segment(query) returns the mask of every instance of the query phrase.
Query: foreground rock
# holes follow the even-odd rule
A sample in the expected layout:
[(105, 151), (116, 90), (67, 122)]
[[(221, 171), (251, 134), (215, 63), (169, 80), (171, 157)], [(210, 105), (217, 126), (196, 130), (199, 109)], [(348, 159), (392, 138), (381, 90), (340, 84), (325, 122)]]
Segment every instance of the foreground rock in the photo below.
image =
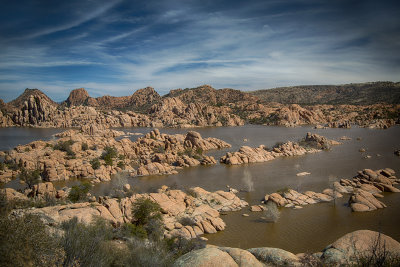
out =
[(346, 266), (356, 264), (362, 258), (367, 259), (372, 257), (375, 261), (371, 261), (371, 264), (378, 263), (377, 256), (385, 253), (389, 262), (389, 257), (396, 258), (400, 257), (400, 243), (390, 237), (380, 233), (368, 230), (358, 230), (345, 235), (326, 247), (322, 252), (312, 254), (307, 258), (308, 253), (300, 253), (296, 255), (290, 252), (277, 248), (264, 247), (245, 250), (237, 248), (233, 248), (210, 246), (203, 249), (192, 251), (182, 256), (175, 262), (174, 266), (184, 267), (187, 266), (246, 266)]
[(172, 190), (165, 186), (156, 193), (142, 194), (136, 194), (130, 197), (123, 198), (119, 200), (115, 198), (101, 197), (98, 202), (88, 202), (47, 207), (34, 209), (18, 210), (13, 211), (14, 216), (22, 213), (39, 214), (48, 225), (57, 225), (74, 217), (85, 223), (90, 223), (95, 216), (99, 216), (107, 220), (116, 225), (132, 221), (132, 216), (131, 211), (132, 205), (138, 198), (147, 197), (161, 206), (163, 220), (165, 228), (165, 236), (181, 236), (188, 239), (194, 238), (205, 233), (215, 233), (225, 229), (225, 223), (220, 217), (220, 211), (237, 211), (248, 205), (248, 203), (238, 198), (234, 193), (221, 191), (209, 192), (199, 187), (190, 189), (190, 195), (180, 190)]
[[(218, 149), (230, 147), (228, 143), (216, 138), (202, 138), (198, 132), (190, 131), (186, 135), (178, 134), (174, 135), (162, 134), (157, 128), (134, 142), (127, 138), (117, 140), (116, 137), (124, 136), (125, 132), (107, 129), (101, 129), (94, 125), (85, 125), (80, 132), (76, 130), (68, 130), (57, 135), (58, 140), (42, 141), (35, 141), (25, 145), (19, 146), (1, 155), (8, 164), (31, 170), (39, 169), (44, 180), (48, 181), (67, 180), (71, 177), (86, 178), (94, 178), (93, 182), (109, 181), (112, 175), (123, 171), (127, 172), (132, 176), (156, 175), (161, 174), (171, 174), (176, 173), (177, 167), (185, 167), (201, 165), (211, 165), (216, 163), (214, 158), (202, 153), (211, 149)], [(0, 172), (0, 181), (8, 181), (18, 175), (18, 171), (6, 168)]]
[(300, 143), (295, 143), (290, 141), (279, 145), (271, 149), (269, 149), (262, 145), (256, 148), (252, 148), (247, 146), (243, 146), (236, 152), (228, 152), (225, 156), (221, 157), (220, 162), (230, 165), (236, 165), (249, 163), (253, 163), (264, 162), (272, 160), (278, 157), (298, 156), (303, 155), (307, 153), (314, 153), (320, 151), (323, 149), (329, 149), (333, 145), (337, 145), (341, 143), (333, 140), (330, 140), (322, 136), (315, 134), (307, 133), (305, 139)]
[(368, 230), (359, 230), (347, 234), (340, 238), (330, 245), (325, 248), (321, 257), (326, 263), (333, 264), (352, 264), (356, 263), (357, 258), (361, 257), (368, 258), (379, 255), (384, 255), (385, 252), (387, 260), (392, 257), (396, 258), (400, 256), (400, 243), (392, 238), (384, 234)]

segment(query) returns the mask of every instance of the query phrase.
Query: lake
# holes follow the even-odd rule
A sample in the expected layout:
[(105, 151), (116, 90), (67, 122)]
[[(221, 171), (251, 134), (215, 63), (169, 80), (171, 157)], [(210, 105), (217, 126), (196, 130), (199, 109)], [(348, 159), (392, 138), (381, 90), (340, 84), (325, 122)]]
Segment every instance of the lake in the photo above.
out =
[[(196, 130), (204, 137), (217, 137), (231, 144), (232, 148), (206, 153), (218, 159), (228, 151), (237, 151), (241, 145), (255, 146), (264, 145), (270, 147), (279, 142), (296, 141), (304, 137), (307, 132), (315, 133), (337, 140), (344, 135), (352, 139), (338, 146), (334, 146), (331, 150), (302, 156), (279, 158), (269, 162), (230, 166), (218, 164), (214, 166), (201, 166), (180, 170), (179, 174), (130, 178), (123, 177), (109, 182), (95, 185), (92, 192), (97, 195), (107, 193), (121, 179), (129, 183), (141, 192), (151, 192), (164, 185), (182, 189), (198, 186), (210, 191), (225, 190), (228, 185), (239, 190), (252, 186), (253, 192), (239, 192), (238, 196), (248, 201), (250, 205), (259, 204), (265, 195), (287, 187), (301, 192), (311, 190), (320, 192), (341, 178), (352, 178), (360, 170), (367, 168), (374, 169), (393, 168), (400, 177), (400, 157), (395, 156), (393, 152), (395, 148), (400, 148), (400, 127), (396, 126), (386, 130), (358, 128), (346, 129), (315, 129), (308, 127), (287, 128), (281, 127), (245, 125), (241, 127), (216, 127), (185, 129), (159, 129), (163, 133), (185, 133), (189, 130)], [(296, 210), (281, 208), (280, 217), (276, 223), (267, 223), (260, 219), (262, 212), (251, 212), (246, 208), (238, 212), (232, 212), (222, 216), (227, 225), (225, 230), (216, 234), (206, 235), (209, 244), (243, 248), (258, 247), (278, 247), (295, 253), (320, 251), (327, 245), (346, 233), (360, 229), (368, 229), (383, 232), (400, 241), (400, 194), (386, 193), (382, 200), (388, 207), (381, 210), (365, 213), (353, 213), (347, 205), (349, 194), (333, 203), (323, 203), (306, 206), (302, 209)], [(38, 139), (49, 139), (61, 129), (3, 128), (0, 132), (0, 146), (2, 150)], [(124, 131), (144, 133), (150, 132), (151, 128), (125, 128)], [(295, 174), (306, 171), (312, 174), (300, 178)], [(248, 213), (250, 217), (243, 217), (242, 213)], [(367, 152), (358, 152), (363, 147)], [(132, 136), (133, 141), (139, 137)], [(367, 154), (372, 158), (364, 158)]]

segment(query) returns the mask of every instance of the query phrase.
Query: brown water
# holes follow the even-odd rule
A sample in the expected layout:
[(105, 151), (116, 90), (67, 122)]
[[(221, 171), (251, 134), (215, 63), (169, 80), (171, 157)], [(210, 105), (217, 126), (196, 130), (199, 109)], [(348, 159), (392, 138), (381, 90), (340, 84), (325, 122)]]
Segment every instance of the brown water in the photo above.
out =
[[(210, 136), (220, 138), (232, 144), (232, 148), (208, 153), (218, 158), (228, 151), (236, 151), (241, 145), (257, 146), (261, 144), (272, 147), (276, 142), (301, 139), (309, 131), (337, 140), (344, 135), (353, 139), (346, 141), (342, 141), (343, 145), (333, 147), (331, 150), (309, 155), (276, 159), (270, 162), (231, 166), (221, 165), (181, 169), (177, 175), (127, 178), (128, 182), (142, 192), (154, 191), (162, 185), (184, 189), (194, 186), (199, 186), (209, 190), (225, 189), (227, 185), (239, 189), (247, 188), (252, 182), (254, 191), (248, 192), (240, 192), (238, 196), (253, 204), (259, 204), (264, 195), (288, 187), (301, 191), (311, 190), (320, 191), (330, 186), (332, 182), (341, 178), (351, 178), (360, 170), (366, 168), (377, 169), (389, 167), (393, 169), (400, 175), (400, 158), (393, 154), (394, 149), (400, 147), (400, 127), (394, 127), (387, 130), (374, 130), (361, 128), (345, 129), (327, 129), (315, 130), (309, 127), (290, 128), (255, 126), (240, 127), (195, 128), (204, 137)], [(227, 225), (225, 231), (206, 236), (211, 244), (245, 248), (266, 246), (282, 248), (296, 253), (319, 251), (345, 233), (360, 229), (379, 230), (400, 241), (400, 194), (386, 193), (383, 202), (389, 206), (385, 209), (367, 213), (352, 213), (346, 205), (349, 195), (337, 201), (335, 206), (332, 202), (307, 206), (300, 210), (280, 209), (280, 219), (275, 223), (267, 223), (260, 220), (262, 213), (252, 213), (246, 208), (241, 211), (222, 216)], [(92, 191), (96, 194), (103, 194), (108, 192), (119, 179), (115, 179), (111, 182), (97, 185)], [(166, 133), (185, 133), (189, 129), (160, 129)], [(132, 128), (125, 131), (146, 133), (152, 129), (146, 128)], [(309, 176), (297, 177), (296, 174), (304, 171), (311, 172)], [(360, 153), (359, 148), (365, 148), (368, 152)], [(249, 213), (250, 217), (243, 217), (242, 213)], [(371, 159), (365, 159), (364, 155), (371, 155)], [(358, 142), (357, 137), (362, 137)], [(249, 142), (244, 142), (245, 137)]]

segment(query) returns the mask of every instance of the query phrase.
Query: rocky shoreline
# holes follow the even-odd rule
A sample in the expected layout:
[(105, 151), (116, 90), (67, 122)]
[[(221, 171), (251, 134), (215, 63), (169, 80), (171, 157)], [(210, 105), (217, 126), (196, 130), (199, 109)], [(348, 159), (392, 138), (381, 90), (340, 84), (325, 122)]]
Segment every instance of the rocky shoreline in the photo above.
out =
[(100, 130), (94, 126), (90, 125), (80, 130), (68, 130), (56, 135), (60, 139), (47, 141), (35, 141), (25, 145), (21, 145), (12, 150), (0, 154), (6, 164), (0, 174), (0, 182), (6, 182), (16, 177), (22, 169), (33, 170), (39, 170), (44, 180), (49, 181), (67, 180), (71, 177), (84, 178), (91, 178), (93, 182), (109, 181), (112, 175), (121, 172), (125, 172), (132, 176), (138, 176), (176, 173), (180, 168), (192, 166), (216, 164), (216, 160), (212, 157), (205, 155), (204, 151), (231, 147), (228, 143), (216, 138), (207, 138), (203, 139), (199, 133), (190, 130), (186, 135), (178, 134), (174, 135), (162, 134), (156, 129), (139, 138), (134, 143), (128, 138), (116, 139), (116, 137), (125, 136), (125, 132), (107, 129)]

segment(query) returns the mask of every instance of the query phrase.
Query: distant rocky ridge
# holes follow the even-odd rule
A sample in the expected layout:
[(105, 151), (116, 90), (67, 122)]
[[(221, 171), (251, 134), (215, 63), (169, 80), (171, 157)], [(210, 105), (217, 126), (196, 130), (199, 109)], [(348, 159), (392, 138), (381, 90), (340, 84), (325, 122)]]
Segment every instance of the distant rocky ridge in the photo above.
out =
[(400, 104), (400, 82), (371, 82), (369, 83), (356, 83), (340, 85), (322, 85), (294, 86), (260, 90), (249, 92), (251, 95), (256, 96), (262, 101), (267, 103), (274, 102), (285, 104), (317, 105), (320, 104), (334, 104), (369, 105), (381, 103), (394, 104)]
[[(38, 89), (26, 89), (24, 93), (16, 99), (8, 103), (0, 102), (0, 127), (21, 126), (46, 127), (81, 127), (88, 124), (96, 124), (100, 127), (171, 127), (240, 126), (246, 123), (270, 125), (279, 125), (291, 127), (302, 125), (318, 125), (322, 127), (351, 127), (352, 124), (364, 127), (379, 128), (387, 128), (399, 122), (400, 112), (400, 105), (397, 100), (398, 85), (394, 83), (387, 83), (390, 92), (384, 98), (376, 97), (374, 101), (357, 101), (357, 105), (328, 105), (320, 103), (331, 103), (318, 96), (318, 89), (315, 97), (310, 93), (306, 98), (315, 99), (316, 104), (301, 106), (297, 104), (288, 104), (286, 99), (277, 99), (283, 103), (271, 102), (264, 97), (264, 93), (248, 93), (232, 89), (221, 89), (217, 90), (207, 85), (191, 89), (177, 89), (162, 97), (151, 87), (138, 90), (130, 96), (117, 97), (105, 96), (94, 98), (89, 96), (88, 92), (82, 88), (73, 90), (66, 101), (59, 104), (54, 102)], [(377, 91), (383, 84), (379, 83), (362, 84)], [(268, 94), (281, 95), (281, 90), (268, 90)], [(294, 103), (308, 104), (294, 99)], [(299, 92), (295, 95), (308, 95)], [(354, 103), (347, 100), (343, 103)], [(371, 105), (360, 105), (366, 103), (371, 103)], [(329, 90), (326, 94), (332, 96)]]

